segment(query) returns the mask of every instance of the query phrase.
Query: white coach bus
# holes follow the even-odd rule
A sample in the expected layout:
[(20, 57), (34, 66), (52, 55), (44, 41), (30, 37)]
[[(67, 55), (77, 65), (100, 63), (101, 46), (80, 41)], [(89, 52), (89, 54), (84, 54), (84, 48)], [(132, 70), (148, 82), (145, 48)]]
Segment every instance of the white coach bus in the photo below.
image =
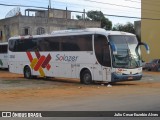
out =
[(5, 69), (9, 68), (8, 67), (8, 42), (3, 42), (5, 43), (0, 43), (0, 68)]
[(133, 34), (123, 32), (109, 31), (99, 28), (86, 28), (88, 29), (74, 30), (70, 30), (56, 31), (49, 35), (22, 36), (17, 37), (13, 37), (9, 39), (9, 72), (23, 74), (25, 78), (32, 78), (33, 76), (52, 77), (75, 78), (80, 78), (80, 82), (84, 84), (90, 84), (94, 81), (113, 82), (128, 80), (140, 80), (142, 76), (142, 65), (139, 45), (144, 45), (149, 53), (149, 49), (146, 44), (138, 42), (135, 35)]

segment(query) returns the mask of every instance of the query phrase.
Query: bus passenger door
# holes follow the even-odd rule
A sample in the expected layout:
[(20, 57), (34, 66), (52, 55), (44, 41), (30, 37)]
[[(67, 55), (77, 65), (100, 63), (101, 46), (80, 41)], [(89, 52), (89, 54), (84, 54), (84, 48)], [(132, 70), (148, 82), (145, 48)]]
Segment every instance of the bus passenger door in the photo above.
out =
[(110, 50), (110, 49), (109, 45), (107, 41), (107, 37), (103, 35), (96, 35), (94, 40), (94, 44), (95, 54), (97, 61), (95, 65), (94, 66), (94, 75), (95, 73), (94, 78), (95, 80), (108, 81), (108, 78), (110, 81), (110, 77), (109, 75), (110, 73), (108, 68), (111, 68)]
[(94, 78), (92, 78), (96, 81), (102, 81), (102, 75), (103, 77), (102, 73), (103, 75), (102, 70), (102, 66), (100, 65), (96, 62), (97, 63), (93, 65), (93, 69), (94, 73), (93, 74)]
[(109, 47), (110, 46), (107, 45), (103, 46), (103, 48), (102, 52), (103, 50), (102, 54), (103, 52), (102, 61), (103, 66), (102, 67), (103, 77), (103, 81), (105, 81), (110, 82), (111, 80), (111, 63), (110, 54)]
[(111, 68), (107, 67), (102, 67), (103, 77), (103, 81), (105, 81), (110, 82), (111, 80)]

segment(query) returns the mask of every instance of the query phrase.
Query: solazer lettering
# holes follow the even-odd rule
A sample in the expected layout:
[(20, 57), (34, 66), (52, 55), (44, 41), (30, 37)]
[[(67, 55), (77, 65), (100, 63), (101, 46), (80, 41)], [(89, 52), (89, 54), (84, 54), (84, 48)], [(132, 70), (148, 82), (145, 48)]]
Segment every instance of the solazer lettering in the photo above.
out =
[(73, 62), (77, 61), (78, 57), (79, 56), (68, 56), (64, 54), (64, 55), (57, 54), (56, 57), (56, 61), (60, 61)]

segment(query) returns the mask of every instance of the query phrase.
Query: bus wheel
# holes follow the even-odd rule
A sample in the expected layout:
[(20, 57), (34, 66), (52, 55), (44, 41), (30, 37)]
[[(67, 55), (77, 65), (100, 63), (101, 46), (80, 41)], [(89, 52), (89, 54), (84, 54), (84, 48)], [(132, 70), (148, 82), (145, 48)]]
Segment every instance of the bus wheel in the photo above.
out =
[(80, 80), (81, 78), (81, 83), (88, 85), (92, 83), (92, 78), (91, 74), (89, 70), (86, 70), (82, 72), (81, 76)]
[(28, 79), (31, 79), (32, 77), (30, 68), (27, 66), (24, 68), (24, 77)]

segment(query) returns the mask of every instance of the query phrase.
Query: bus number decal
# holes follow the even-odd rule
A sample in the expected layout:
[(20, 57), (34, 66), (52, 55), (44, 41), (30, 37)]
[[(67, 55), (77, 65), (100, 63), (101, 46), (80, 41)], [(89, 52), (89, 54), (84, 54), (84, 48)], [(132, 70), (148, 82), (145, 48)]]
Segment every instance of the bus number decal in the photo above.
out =
[(40, 74), (43, 78), (45, 75), (43, 68), (44, 70), (45, 68), (49, 71), (51, 67), (51, 65), (49, 63), (51, 59), (52, 59), (50, 54), (46, 55), (48, 56), (46, 58), (43, 54), (42, 57), (39, 52), (35, 52), (36, 58), (33, 58), (31, 53), (30, 52), (26, 52), (27, 55), (30, 62), (30, 64), (31, 68), (35, 71), (39, 71)]

